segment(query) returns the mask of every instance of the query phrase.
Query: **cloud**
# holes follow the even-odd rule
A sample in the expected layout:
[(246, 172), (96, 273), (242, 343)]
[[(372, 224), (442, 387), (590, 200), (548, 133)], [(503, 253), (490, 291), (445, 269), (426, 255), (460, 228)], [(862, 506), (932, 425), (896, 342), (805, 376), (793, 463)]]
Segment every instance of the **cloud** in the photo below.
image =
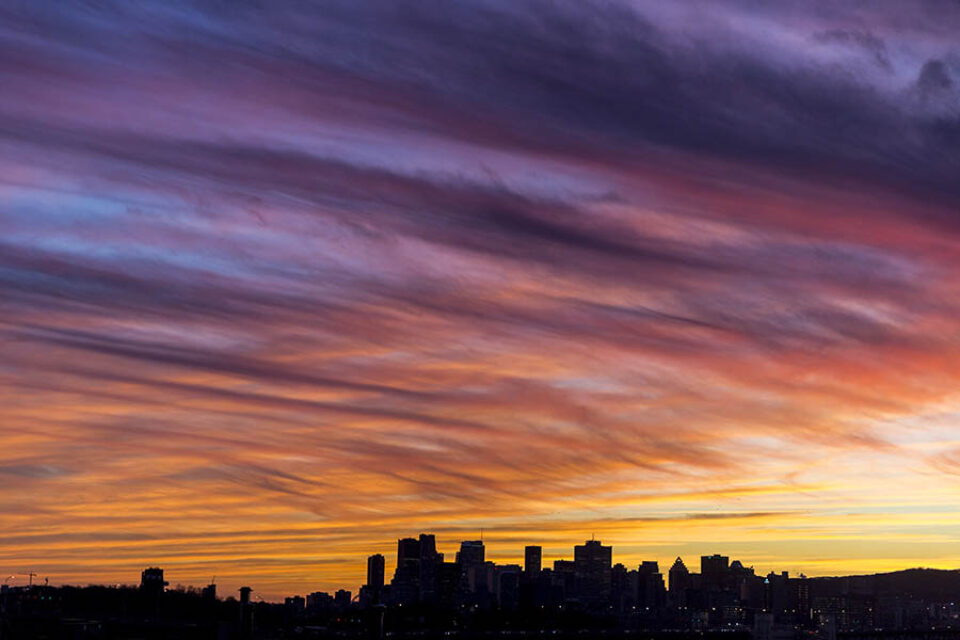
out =
[(0, 475), (11, 476), (19, 478), (34, 479), (39, 479), (62, 476), (69, 473), (67, 470), (52, 466), (32, 464), (5, 464), (0, 467)]
[[(54, 11), (37, 4), (5, 10), (0, 43), (0, 200), (0, 421), (0, 564), (27, 564), (59, 581), (134, 579), (142, 565), (160, 561), (185, 580), (206, 580), (210, 569), (273, 597), (359, 581), (366, 552), (388, 552), (395, 538), (428, 529), (454, 540), (484, 527), (495, 558), (542, 538), (556, 554), (596, 530), (629, 562), (724, 546), (760, 563), (779, 555), (791, 570), (816, 569), (831, 535), (849, 536), (850, 504), (866, 555), (887, 560), (904, 536), (938, 534), (933, 515), (952, 505), (954, 438), (942, 425), (956, 405), (958, 157), (956, 7), (901, 0), (854, 7), (825, 2), (576, 3), (555, 1), (427, 3), (377, 1), (277, 6), (107, 3)], [(906, 513), (922, 531), (903, 531)], [(960, 560), (938, 550), (943, 566)]]

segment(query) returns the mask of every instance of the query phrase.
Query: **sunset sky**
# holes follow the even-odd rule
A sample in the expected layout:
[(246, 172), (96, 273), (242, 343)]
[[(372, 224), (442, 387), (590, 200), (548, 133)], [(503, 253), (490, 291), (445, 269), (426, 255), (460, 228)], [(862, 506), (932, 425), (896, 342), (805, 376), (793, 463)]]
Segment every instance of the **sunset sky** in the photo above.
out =
[(724, 553), (758, 569), (822, 575), (960, 565), (960, 6), (949, 0), (826, 1), (332, 0), (321, 2), (104, 2), (7, 4), (0, 11), (0, 573), (21, 585), (31, 570), (54, 583), (137, 582), (142, 567), (160, 565), (173, 585), (218, 582), (223, 595), (247, 583), (264, 599), (360, 585), (368, 553), (383, 552), (392, 574), (397, 538), (429, 531), (450, 559), (460, 541), (484, 535), (490, 560), (519, 562), (524, 544), (543, 544), (545, 561), (572, 556), (572, 545), (596, 535), (627, 565)]

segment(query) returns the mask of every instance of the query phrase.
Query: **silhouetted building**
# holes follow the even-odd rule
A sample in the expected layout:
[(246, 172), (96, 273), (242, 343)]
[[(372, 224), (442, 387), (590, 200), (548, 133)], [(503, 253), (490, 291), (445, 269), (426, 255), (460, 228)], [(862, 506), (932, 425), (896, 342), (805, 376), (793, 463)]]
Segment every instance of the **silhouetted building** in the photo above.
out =
[(334, 601), (333, 596), (326, 592), (313, 592), (306, 597), (306, 606), (307, 610), (315, 614), (330, 611), (334, 608)]
[(207, 603), (216, 601), (217, 597), (217, 589), (216, 584), (212, 583), (205, 586), (202, 590), (201, 595), (204, 601), (209, 602)]
[(435, 536), (431, 534), (421, 534), (419, 538), (420, 555), (419, 560), (419, 601), (434, 604), (437, 599), (437, 583), (439, 566), (443, 560), (443, 556), (437, 552)]
[(250, 640), (253, 636), (253, 608), (249, 598), (253, 588), (245, 586), (239, 589), (241, 595), (240, 602), (241, 606), (240, 633), (241, 640)]
[(297, 615), (304, 611), (306, 607), (306, 600), (301, 596), (294, 596), (285, 598), (284, 603), (285, 608), (290, 614)]
[(763, 607), (764, 611), (774, 614), (777, 619), (781, 619), (788, 613), (789, 607), (789, 576), (788, 572), (783, 572), (779, 574), (772, 572), (767, 575), (764, 581), (764, 600)]
[(473, 606), (486, 606), (490, 605), (492, 575), (490, 570), (485, 566), (485, 547), (481, 540), (461, 542), (460, 549), (456, 554), (456, 562), (460, 568), (460, 578), (458, 590), (458, 597), (461, 604)]
[(638, 566), (637, 577), (637, 608), (645, 612), (660, 610), (665, 604), (665, 587), (663, 578), (656, 561), (644, 561)]
[(577, 595), (576, 588), (576, 571), (574, 561), (566, 560), (556, 560), (553, 565), (552, 586), (552, 602), (556, 605), (563, 605), (575, 600)]
[(534, 577), (541, 571), (542, 559), (542, 547), (538, 546), (526, 546), (524, 552), (524, 571), (528, 577)]
[(441, 562), (438, 564), (436, 581), (437, 587), (437, 605), (446, 608), (451, 608), (456, 604), (456, 600), (461, 583), (461, 566), (455, 562)]
[(495, 567), (494, 577), (495, 592), (499, 606), (503, 609), (508, 610), (515, 610), (519, 605), (520, 597), (520, 577), (522, 573), (522, 568), (518, 565), (502, 565)]
[(385, 557), (381, 554), (375, 554), (368, 557), (367, 562), (367, 581), (361, 588), (359, 594), (359, 603), (362, 608), (367, 608), (381, 603), (384, 597), (385, 575)]
[(669, 578), (669, 592), (673, 606), (686, 606), (686, 591), (690, 588), (692, 583), (690, 574), (681, 557), (677, 557), (668, 574)]
[(616, 563), (611, 570), (610, 602), (614, 612), (622, 614), (631, 610), (635, 606), (636, 594), (631, 579), (630, 573), (622, 563)]
[(366, 585), (374, 592), (379, 594), (383, 589), (385, 582), (385, 557), (381, 554), (375, 554), (368, 557), (367, 564), (367, 580)]
[(420, 553), (420, 540), (413, 538), (404, 538), (398, 540), (398, 544), (397, 559), (398, 565), (408, 561), (419, 561)]
[(709, 556), (701, 556), (701, 586), (705, 589), (714, 589), (718, 590), (726, 587), (729, 565), (729, 557), (717, 554)]
[(395, 604), (410, 605), (418, 602), (420, 595), (419, 585), (420, 573), (420, 540), (411, 538), (398, 539), (397, 563), (393, 580), (391, 584), (391, 598)]
[(426, 534), (420, 533), (418, 543), (420, 556), (421, 560), (425, 557), (433, 557), (437, 555), (435, 534)]
[(612, 547), (602, 545), (600, 541), (592, 540), (574, 547), (574, 563), (575, 567), (577, 599), (588, 608), (600, 610), (610, 605), (610, 598), (612, 558)]
[(460, 550), (456, 555), (456, 561), (465, 567), (470, 565), (481, 564), (485, 561), (485, 548), (482, 541), (479, 540), (475, 541), (462, 541)]
[[(801, 574), (799, 578), (790, 580), (792, 591), (791, 595), (793, 599), (796, 616), (796, 622), (803, 626), (808, 626), (812, 624), (810, 589), (810, 582), (805, 575)], [(960, 620), (960, 615), (955, 617)], [(960, 611), (956, 612), (960, 614)]]
[(677, 557), (669, 572), (669, 590), (671, 594), (689, 588), (690, 584), (690, 574), (682, 558)]
[(164, 578), (164, 570), (156, 567), (143, 570), (141, 577), (141, 582), (140, 587), (142, 591), (152, 594), (158, 594), (163, 592), (168, 583)]
[(486, 609), (495, 606), (496, 602), (497, 576), (497, 566), (492, 562), (486, 561), (479, 564), (472, 564), (462, 567), (467, 596), (466, 602), (482, 609)]

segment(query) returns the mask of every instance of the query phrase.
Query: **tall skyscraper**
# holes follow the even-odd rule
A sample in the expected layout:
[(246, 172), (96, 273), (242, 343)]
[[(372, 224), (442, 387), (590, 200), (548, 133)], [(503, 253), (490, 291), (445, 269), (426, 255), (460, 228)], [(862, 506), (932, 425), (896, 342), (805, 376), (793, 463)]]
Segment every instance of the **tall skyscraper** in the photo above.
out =
[(534, 577), (540, 573), (542, 564), (542, 547), (538, 546), (526, 546), (524, 556), (524, 571), (527, 576)]
[(576, 578), (576, 587), (578, 599), (585, 605), (595, 610), (606, 608), (610, 604), (612, 557), (612, 547), (602, 545), (600, 541), (592, 540), (574, 547), (574, 562)]
[(703, 588), (710, 589), (722, 589), (726, 585), (729, 566), (729, 557), (716, 554), (709, 556), (701, 556), (701, 580)]
[(460, 550), (456, 553), (456, 563), (460, 568), (460, 583), (458, 589), (462, 603), (473, 605), (481, 605), (487, 603), (490, 589), (492, 576), (485, 565), (485, 549), (482, 540), (461, 542)]
[(566, 560), (555, 560), (553, 564), (553, 577), (562, 594), (562, 601), (572, 600), (577, 597), (576, 582), (576, 570), (574, 561)]
[(463, 541), (459, 551), (456, 556), (456, 561), (465, 567), (478, 564), (482, 564), (485, 560), (485, 548), (482, 541), (477, 540), (475, 541)]
[(661, 575), (657, 561), (643, 561), (638, 568), (637, 601), (637, 606), (644, 610), (655, 610), (663, 605), (665, 601), (665, 587), (662, 574)]
[(398, 540), (398, 547), (397, 558), (398, 566), (406, 561), (411, 560), (419, 561), (420, 553), (420, 540), (413, 538), (404, 538)]
[(419, 535), (419, 541), (418, 539), (420, 558), (437, 556), (436, 543), (436, 539), (434, 534), (422, 534)]
[(241, 640), (252, 640), (253, 634), (253, 617), (254, 609), (251, 603), (250, 598), (252, 587), (244, 586), (240, 588), (241, 619), (240, 624), (240, 636)]
[(520, 581), (521, 569), (519, 565), (502, 565), (496, 567), (494, 573), (494, 585), (499, 606), (503, 609), (508, 610), (514, 609), (519, 605), (520, 591)]
[(669, 579), (669, 583), (668, 587), (671, 594), (676, 595), (680, 594), (690, 587), (690, 574), (681, 557), (677, 557), (668, 574)]
[(636, 597), (635, 580), (631, 580), (631, 574), (622, 563), (618, 563), (612, 566), (611, 575), (611, 595), (610, 599), (614, 612), (620, 614), (632, 610), (636, 603)]
[(420, 540), (412, 538), (398, 539), (397, 564), (392, 584), (392, 598), (398, 604), (410, 605), (419, 602), (420, 556)]
[(376, 554), (368, 557), (367, 566), (367, 586), (372, 590), (377, 593), (381, 591), (384, 585), (385, 579), (385, 557), (381, 554)]
[(434, 604), (437, 600), (437, 588), (439, 565), (442, 561), (443, 556), (436, 551), (436, 540), (434, 534), (420, 534), (419, 539), (420, 554), (419, 559), (419, 601)]

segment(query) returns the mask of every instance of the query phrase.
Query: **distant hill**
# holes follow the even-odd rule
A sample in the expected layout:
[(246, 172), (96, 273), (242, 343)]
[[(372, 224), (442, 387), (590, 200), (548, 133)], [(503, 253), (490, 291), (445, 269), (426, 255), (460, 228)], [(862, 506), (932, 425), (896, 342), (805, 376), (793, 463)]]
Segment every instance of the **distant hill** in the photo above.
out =
[(814, 593), (819, 596), (842, 595), (889, 595), (910, 596), (932, 601), (945, 600), (960, 600), (960, 570), (947, 570), (915, 568), (895, 572), (852, 576), (811, 578)]

